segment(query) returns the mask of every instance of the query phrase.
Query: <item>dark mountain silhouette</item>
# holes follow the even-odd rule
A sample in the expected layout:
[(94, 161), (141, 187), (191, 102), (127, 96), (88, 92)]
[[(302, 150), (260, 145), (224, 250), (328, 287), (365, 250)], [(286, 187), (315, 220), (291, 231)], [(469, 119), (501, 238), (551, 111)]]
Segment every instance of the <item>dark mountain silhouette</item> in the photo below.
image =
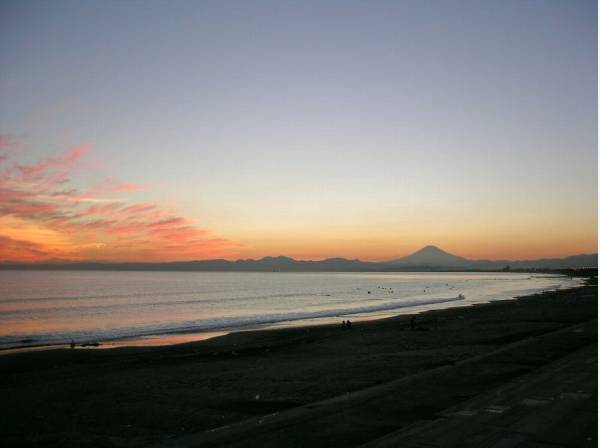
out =
[(558, 259), (514, 260), (473, 260), (451, 254), (435, 246), (430, 245), (423, 248), (411, 255), (389, 262), (389, 264), (401, 270), (406, 269), (414, 270), (418, 268), (426, 270), (441, 270), (448, 269), (455, 270), (459, 269), (464, 270), (496, 270), (503, 269), (507, 267), (514, 269), (551, 269), (572, 268), (597, 267), (598, 263), (598, 258), (597, 254), (584, 254)]
[(433, 245), (429, 245), (408, 256), (389, 262), (390, 265), (401, 267), (401, 266), (410, 267), (426, 267), (430, 268), (437, 267), (467, 267), (471, 265), (472, 261), (462, 257), (450, 254)]
[(266, 257), (259, 259), (242, 259), (235, 261), (220, 259), (162, 263), (112, 263), (94, 262), (74, 263), (62, 262), (38, 264), (24, 264), (6, 262), (0, 263), (0, 269), (43, 269), (66, 270), (137, 270), (160, 271), (236, 271), (259, 272), (342, 272), (407, 271), (495, 271), (504, 269), (508, 266), (512, 269), (557, 269), (598, 267), (598, 254), (587, 254), (572, 256), (560, 259), (518, 260), (472, 260), (448, 253), (434, 246), (426, 246), (411, 255), (387, 262), (365, 262), (357, 259), (333, 258), (315, 261), (307, 260), (298, 260), (288, 257)]

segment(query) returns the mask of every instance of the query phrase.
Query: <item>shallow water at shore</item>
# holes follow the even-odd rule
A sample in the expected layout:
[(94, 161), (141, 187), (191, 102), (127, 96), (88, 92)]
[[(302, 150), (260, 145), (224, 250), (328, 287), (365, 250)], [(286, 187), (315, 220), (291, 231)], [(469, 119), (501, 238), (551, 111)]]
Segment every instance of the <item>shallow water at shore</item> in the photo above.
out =
[(538, 275), (519, 273), (240, 273), (182, 272), (28, 271), (1, 271), (0, 276), (0, 349), (54, 344), (97, 342), (110, 345), (162, 345), (207, 338), (210, 334), (222, 334), (233, 330), (337, 322), (344, 318), (365, 319), (506, 299), (543, 290), (576, 286), (580, 280), (560, 276)]

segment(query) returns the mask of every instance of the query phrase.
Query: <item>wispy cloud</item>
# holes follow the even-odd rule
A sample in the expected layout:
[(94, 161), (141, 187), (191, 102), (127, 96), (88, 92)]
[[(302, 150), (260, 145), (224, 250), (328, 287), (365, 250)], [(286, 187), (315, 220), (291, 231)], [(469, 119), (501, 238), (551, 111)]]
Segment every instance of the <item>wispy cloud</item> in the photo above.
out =
[[(0, 261), (43, 261), (51, 259), (120, 261), (161, 261), (198, 259), (223, 256), (224, 252), (236, 245), (230, 241), (216, 237), (207, 229), (200, 228), (192, 221), (167, 210), (159, 204), (146, 202), (140, 203), (130, 202), (128, 195), (146, 190), (146, 187), (107, 178), (87, 188), (79, 189), (73, 186), (72, 175), (84, 157), (92, 150), (91, 146), (78, 146), (58, 155), (31, 165), (22, 164), (14, 160), (14, 153), (9, 151), (0, 152), (0, 191)], [(0, 149), (11, 147), (15, 144), (7, 137), (0, 135)]]
[(12, 149), (16, 147), (16, 144), (13, 139), (12, 140), (9, 136), (0, 134), (0, 150), (8, 150)]
[(89, 194), (94, 195), (106, 194), (113, 193), (132, 193), (146, 191), (150, 189), (149, 186), (134, 184), (136, 183), (125, 183), (113, 178), (105, 178), (90, 189)]
[[(57, 157), (48, 159), (42, 162), (32, 165), (19, 166), (18, 169), (21, 173), (21, 180), (47, 180), (50, 178), (54, 178), (58, 175), (64, 181), (69, 180), (64, 177), (78, 161), (92, 149), (89, 145), (72, 148), (63, 154)], [(55, 174), (51, 177), (49, 173)]]

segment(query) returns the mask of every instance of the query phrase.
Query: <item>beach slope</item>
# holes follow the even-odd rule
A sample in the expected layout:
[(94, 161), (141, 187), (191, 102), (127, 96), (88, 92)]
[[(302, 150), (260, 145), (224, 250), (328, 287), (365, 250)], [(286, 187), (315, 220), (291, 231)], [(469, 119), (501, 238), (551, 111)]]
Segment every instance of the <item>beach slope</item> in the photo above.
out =
[[(589, 410), (597, 403), (596, 360), (593, 354), (597, 343), (597, 286), (590, 285), (579, 288), (540, 294), (515, 300), (423, 313), (413, 321), (406, 316), (354, 324), (350, 330), (337, 325), (235, 333), (208, 341), (166, 347), (99, 350), (56, 350), (0, 356), (0, 392), (4, 400), (0, 413), (0, 441), (7, 446), (104, 446), (108, 447), (167, 446), (411, 446), (419, 440), (438, 446), (464, 446), (464, 440), (472, 440), (471, 446), (482, 446), (484, 428), (509, 428), (497, 437), (521, 437), (524, 443), (553, 443), (563, 446), (595, 442), (597, 414)], [(551, 433), (534, 416), (534, 412), (547, 412), (547, 422), (561, 418), (563, 430)], [(440, 441), (440, 433), (432, 430), (434, 423), (449, 435)], [(491, 417), (504, 418), (502, 425), (489, 421)], [(565, 371), (574, 377), (572, 383), (565, 382)]]

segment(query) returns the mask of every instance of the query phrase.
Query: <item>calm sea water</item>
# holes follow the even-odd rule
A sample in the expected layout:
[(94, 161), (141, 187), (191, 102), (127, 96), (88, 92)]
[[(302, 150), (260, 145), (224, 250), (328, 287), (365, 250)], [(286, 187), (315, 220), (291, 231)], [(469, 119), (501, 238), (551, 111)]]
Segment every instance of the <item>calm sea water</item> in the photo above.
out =
[(339, 322), (344, 318), (361, 319), (506, 299), (543, 290), (576, 286), (579, 280), (557, 276), (505, 273), (233, 273), (191, 272), (24, 271), (0, 271), (0, 348), (32, 345), (115, 341), (129, 338), (146, 339), (159, 343), (173, 335), (206, 333), (282, 325)]

